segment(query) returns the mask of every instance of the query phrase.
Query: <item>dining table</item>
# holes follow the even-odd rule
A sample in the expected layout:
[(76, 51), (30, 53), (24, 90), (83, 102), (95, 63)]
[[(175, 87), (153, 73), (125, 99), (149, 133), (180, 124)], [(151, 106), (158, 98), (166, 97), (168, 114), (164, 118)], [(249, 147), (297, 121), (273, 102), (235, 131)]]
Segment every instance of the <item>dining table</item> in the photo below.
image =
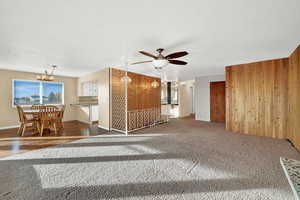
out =
[[(23, 111), (24, 115), (30, 116), (31, 114), (32, 118), (33, 118), (37, 120), (38, 122), (40, 119), (41, 114), (40, 116), (40, 114), (42, 111), (38, 109), (24, 109)], [(37, 131), (33, 132), (33, 134), (38, 134), (39, 132), (39, 131), (40, 130), (36, 129)], [(58, 108), (57, 111), (62, 111), (62, 109)]]
[[(30, 114), (34, 116), (38, 116), (40, 112), (41, 113), (42, 112), (38, 109), (25, 109), (23, 110), (24, 114), (30, 115)], [(60, 107), (59, 109), (58, 107), (57, 111), (61, 111)]]
[(23, 113), (24, 111), (24, 114), (28, 114), (29, 116), (29, 114), (34, 115), (36, 115), (40, 113), (40, 110), (34, 109), (24, 109)]

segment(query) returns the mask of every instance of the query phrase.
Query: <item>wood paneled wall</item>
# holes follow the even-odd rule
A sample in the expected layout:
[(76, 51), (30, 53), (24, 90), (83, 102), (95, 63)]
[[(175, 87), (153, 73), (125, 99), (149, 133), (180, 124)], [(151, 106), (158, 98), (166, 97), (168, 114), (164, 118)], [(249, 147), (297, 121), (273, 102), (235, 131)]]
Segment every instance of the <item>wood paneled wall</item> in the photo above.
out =
[(233, 66), (226, 67), (226, 129), (230, 131), (261, 136), (267, 136), (282, 139), (289, 139), (295, 146), (300, 151), (300, 45), (292, 54), (289, 58), (280, 59)]
[[(158, 78), (143, 75), (135, 73), (129, 72), (128, 71), (128, 75), (132, 80), (132, 81), (128, 86), (128, 111), (155, 108), (160, 108), (161, 104), (161, 100), (160, 98), (161, 92), (161, 88), (160, 84), (161, 80)], [(151, 87), (152, 82), (156, 80), (159, 84), (159, 87), (155, 88)]]
[(287, 137), (287, 110), (288, 94), (287, 96), (288, 71), (289, 61), (287, 57), (283, 59), (281, 59), (252, 63), (226, 67), (226, 129), (229, 131), (262, 136), (266, 136), (283, 139)]
[(297, 148), (299, 151), (300, 149), (300, 46), (299, 46), (290, 57), (289, 60), (288, 84), (288, 116), (287, 129), (288, 137), (293, 143)]

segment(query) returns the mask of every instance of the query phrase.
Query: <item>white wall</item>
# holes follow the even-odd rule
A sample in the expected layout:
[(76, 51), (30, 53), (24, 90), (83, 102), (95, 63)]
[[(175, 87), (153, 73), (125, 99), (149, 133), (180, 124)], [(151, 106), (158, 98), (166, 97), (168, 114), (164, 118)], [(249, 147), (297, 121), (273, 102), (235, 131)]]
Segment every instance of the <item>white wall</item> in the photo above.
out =
[(191, 88), (195, 87), (194, 86), (194, 80), (189, 80), (187, 81), (183, 81), (179, 82), (179, 103), (179, 117), (185, 117), (191, 115), (193, 111), (192, 112), (193, 104), (193, 96)]
[(196, 120), (206, 121), (210, 121), (210, 82), (221, 81), (225, 81), (225, 75), (213, 75), (215, 76), (210, 76), (196, 77), (195, 82), (195, 114)]
[[(96, 81), (98, 86), (98, 106), (93, 106), (93, 111), (92, 117), (93, 115), (93, 120), (98, 120), (98, 123), (100, 127), (107, 129), (109, 129), (110, 123), (110, 91), (109, 93), (110, 88), (109, 84), (110, 78), (109, 68), (106, 68), (99, 71), (83, 76), (78, 79), (78, 83), (77, 87), (78, 91), (78, 94), (82, 94), (82, 90), (81, 85), (83, 82), (90, 81)], [(78, 116), (79, 120), (82, 121), (88, 122), (88, 108), (86, 108), (82, 107), (79, 111)], [(97, 115), (99, 116), (94, 116)]]

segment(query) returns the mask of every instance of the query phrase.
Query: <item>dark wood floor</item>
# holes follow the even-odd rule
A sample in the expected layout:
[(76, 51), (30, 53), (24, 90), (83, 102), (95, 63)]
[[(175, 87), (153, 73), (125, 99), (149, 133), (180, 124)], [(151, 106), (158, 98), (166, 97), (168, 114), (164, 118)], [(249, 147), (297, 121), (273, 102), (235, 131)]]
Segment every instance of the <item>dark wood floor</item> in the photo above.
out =
[(90, 125), (86, 124), (76, 121), (70, 122), (64, 122), (65, 128), (56, 135), (52, 132), (47, 132), (41, 137), (38, 135), (32, 135), (30, 131), (26, 131), (25, 137), (21, 137), (16, 134), (18, 129), (14, 129), (0, 130), (0, 157), (3, 157), (18, 153), (21, 153), (29, 151), (43, 148), (56, 145), (61, 144), (88, 137), (98, 135), (110, 133), (108, 131), (98, 128), (97, 125)]

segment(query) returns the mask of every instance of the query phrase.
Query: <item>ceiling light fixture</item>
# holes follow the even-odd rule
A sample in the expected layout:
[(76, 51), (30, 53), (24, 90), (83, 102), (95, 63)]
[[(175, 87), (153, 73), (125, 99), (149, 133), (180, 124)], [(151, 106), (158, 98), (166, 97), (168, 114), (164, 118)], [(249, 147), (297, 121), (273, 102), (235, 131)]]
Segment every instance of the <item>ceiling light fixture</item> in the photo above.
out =
[(54, 72), (57, 68), (57, 67), (56, 65), (52, 65), (52, 71), (49, 73), (46, 69), (44, 73), (44, 74), (37, 75), (36, 78), (37, 80), (42, 81), (54, 81)]
[(125, 75), (121, 77), (121, 82), (126, 84), (127, 86), (127, 84), (132, 82), (132, 80), (128, 75), (128, 71), (129, 65), (128, 61), (125, 61), (125, 64), (124, 64), (126, 68)]
[(161, 69), (165, 67), (169, 64), (169, 61), (165, 59), (154, 59), (152, 62), (153, 66), (154, 64), (155, 69)]
[(121, 82), (126, 83), (131, 83), (132, 81), (132, 80), (128, 75), (124, 75), (126, 76), (121, 77)]
[(158, 81), (154, 80), (151, 84), (152, 87), (154, 88), (158, 88), (160, 85)]

